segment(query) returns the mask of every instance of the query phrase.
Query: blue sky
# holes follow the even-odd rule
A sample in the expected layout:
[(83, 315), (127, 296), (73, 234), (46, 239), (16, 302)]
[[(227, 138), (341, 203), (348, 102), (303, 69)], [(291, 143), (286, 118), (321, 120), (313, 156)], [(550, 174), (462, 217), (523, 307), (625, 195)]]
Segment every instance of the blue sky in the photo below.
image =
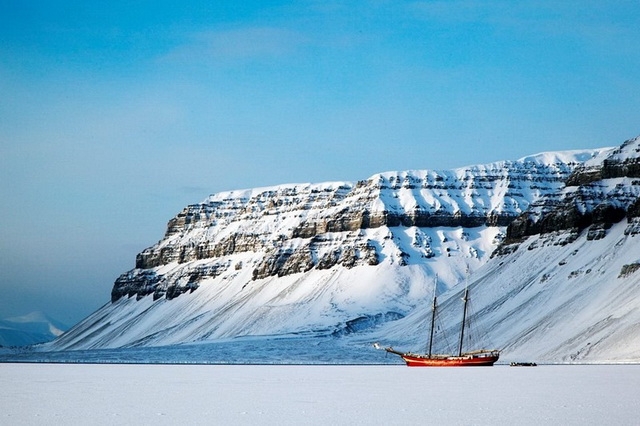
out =
[(167, 221), (184, 207), (218, 191), (283, 183), (364, 179), (379, 171), (454, 167), (520, 157), (542, 151), (612, 146), (640, 133), (640, 25), (640, 5), (635, 1), (355, 1), (219, 1), (215, 2), (129, 1), (0, 1), (0, 294), (0, 318), (40, 309), (71, 324), (107, 302), (114, 278), (133, 267), (136, 253), (162, 238)]

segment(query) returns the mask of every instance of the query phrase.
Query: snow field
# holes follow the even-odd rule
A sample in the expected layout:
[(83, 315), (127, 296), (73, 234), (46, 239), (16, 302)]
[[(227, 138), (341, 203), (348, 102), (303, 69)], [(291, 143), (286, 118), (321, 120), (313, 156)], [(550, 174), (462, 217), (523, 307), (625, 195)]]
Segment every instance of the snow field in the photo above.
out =
[(530, 425), (560, 424), (567, 425), (636, 425), (640, 414), (640, 402), (636, 394), (640, 381), (640, 365), (561, 366), (470, 368), (409, 368), (402, 366), (278, 366), (138, 365), (18, 364), (0, 364), (0, 425), (77, 425), (164, 424), (251, 425), (261, 424), (294, 425), (373, 425), (384, 424), (495, 425), (507, 424)]

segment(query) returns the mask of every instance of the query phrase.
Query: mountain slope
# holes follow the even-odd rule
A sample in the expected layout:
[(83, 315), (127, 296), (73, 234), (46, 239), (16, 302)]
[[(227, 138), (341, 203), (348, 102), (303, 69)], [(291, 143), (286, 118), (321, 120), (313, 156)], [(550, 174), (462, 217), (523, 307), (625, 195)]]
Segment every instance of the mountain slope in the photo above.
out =
[(137, 255), (136, 268), (120, 276), (114, 284), (111, 301), (45, 349), (74, 349), (163, 345), (253, 335), (349, 335), (388, 322), (398, 323), (432, 292), (433, 275), (439, 274), (439, 292), (451, 288), (465, 276), (467, 268), (474, 271), (483, 265), (504, 237), (505, 227), (535, 202), (563, 191), (565, 180), (584, 162), (610, 153), (611, 149), (540, 154), (521, 159), (445, 171), (386, 172), (356, 183), (299, 184), (221, 193), (186, 208), (169, 222), (164, 239)]
[[(507, 231), (508, 239), (491, 260), (473, 275), (470, 286), (476, 314), (473, 318), (477, 329), (487, 330), (484, 341), (502, 349), (507, 360), (534, 360), (551, 362), (594, 361), (638, 361), (640, 357), (640, 208), (640, 137), (627, 141), (619, 148), (584, 164), (570, 176), (566, 187), (554, 195), (541, 199), (510, 225)], [(369, 337), (411, 347), (421, 347), (429, 312), (418, 310)], [(460, 285), (445, 295), (443, 324), (447, 324), (447, 334), (459, 333), (459, 297), (463, 289)], [(403, 340), (398, 336), (410, 336)]]

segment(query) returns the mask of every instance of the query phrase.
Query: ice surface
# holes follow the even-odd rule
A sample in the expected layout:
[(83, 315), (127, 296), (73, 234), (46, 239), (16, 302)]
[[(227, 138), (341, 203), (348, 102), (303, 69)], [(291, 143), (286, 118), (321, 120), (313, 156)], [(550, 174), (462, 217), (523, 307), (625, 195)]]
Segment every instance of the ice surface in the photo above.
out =
[(640, 366), (562, 366), (470, 368), (409, 368), (402, 366), (272, 366), (152, 365), (0, 364), (0, 424), (13, 425), (103, 425), (136, 424), (296, 425), (375, 425), (390, 424), (489, 425), (600, 425), (604, 424), (636, 425), (640, 414), (640, 400), (636, 397), (640, 383)]
[(151, 363), (174, 364), (349, 364), (403, 364), (398, 356), (387, 356), (384, 351), (375, 350), (370, 341), (356, 342), (348, 335), (339, 338), (330, 336), (320, 337), (307, 333), (311, 336), (273, 336), (224, 339), (219, 341), (156, 347), (143, 347), (45, 352), (31, 350), (27, 348), (0, 348), (0, 362), (77, 363)]

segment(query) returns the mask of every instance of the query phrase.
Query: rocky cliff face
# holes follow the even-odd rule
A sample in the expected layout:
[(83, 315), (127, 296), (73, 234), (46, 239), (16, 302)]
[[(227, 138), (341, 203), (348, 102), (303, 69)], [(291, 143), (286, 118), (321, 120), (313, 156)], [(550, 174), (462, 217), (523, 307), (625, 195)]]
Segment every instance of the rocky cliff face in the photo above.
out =
[(525, 212), (510, 224), (507, 231), (507, 242), (514, 242), (524, 237), (534, 235), (566, 230), (573, 231), (575, 235), (590, 226), (588, 239), (601, 239), (612, 225), (626, 218), (629, 225), (626, 232), (635, 234), (640, 232), (638, 219), (640, 188), (640, 137), (626, 141), (618, 148), (588, 161), (576, 169), (567, 180), (566, 187), (557, 193), (548, 195), (533, 203), (529, 211)]
[[(385, 239), (394, 239), (391, 231), (381, 242), (369, 238), (365, 231), (375, 229), (504, 227), (541, 197), (558, 192), (574, 169), (596, 154), (590, 151), (547, 154), (449, 171), (418, 171), (382, 173), (357, 183), (343, 182), (291, 185), (216, 194), (201, 203), (188, 206), (169, 222), (164, 239), (137, 256), (135, 269), (123, 274), (116, 281), (112, 293), (113, 303), (124, 296), (140, 298), (150, 295), (155, 299), (172, 299), (184, 293), (196, 291), (203, 280), (217, 277), (225, 272), (250, 268), (252, 281), (336, 267), (352, 268), (359, 265), (375, 266), (386, 256), (381, 252)], [(412, 244), (421, 248), (421, 257), (427, 259), (439, 254), (428, 237), (417, 231)], [(392, 256), (399, 265), (406, 264), (407, 252), (398, 246)], [(235, 261), (232, 256), (250, 253), (251, 261)]]

